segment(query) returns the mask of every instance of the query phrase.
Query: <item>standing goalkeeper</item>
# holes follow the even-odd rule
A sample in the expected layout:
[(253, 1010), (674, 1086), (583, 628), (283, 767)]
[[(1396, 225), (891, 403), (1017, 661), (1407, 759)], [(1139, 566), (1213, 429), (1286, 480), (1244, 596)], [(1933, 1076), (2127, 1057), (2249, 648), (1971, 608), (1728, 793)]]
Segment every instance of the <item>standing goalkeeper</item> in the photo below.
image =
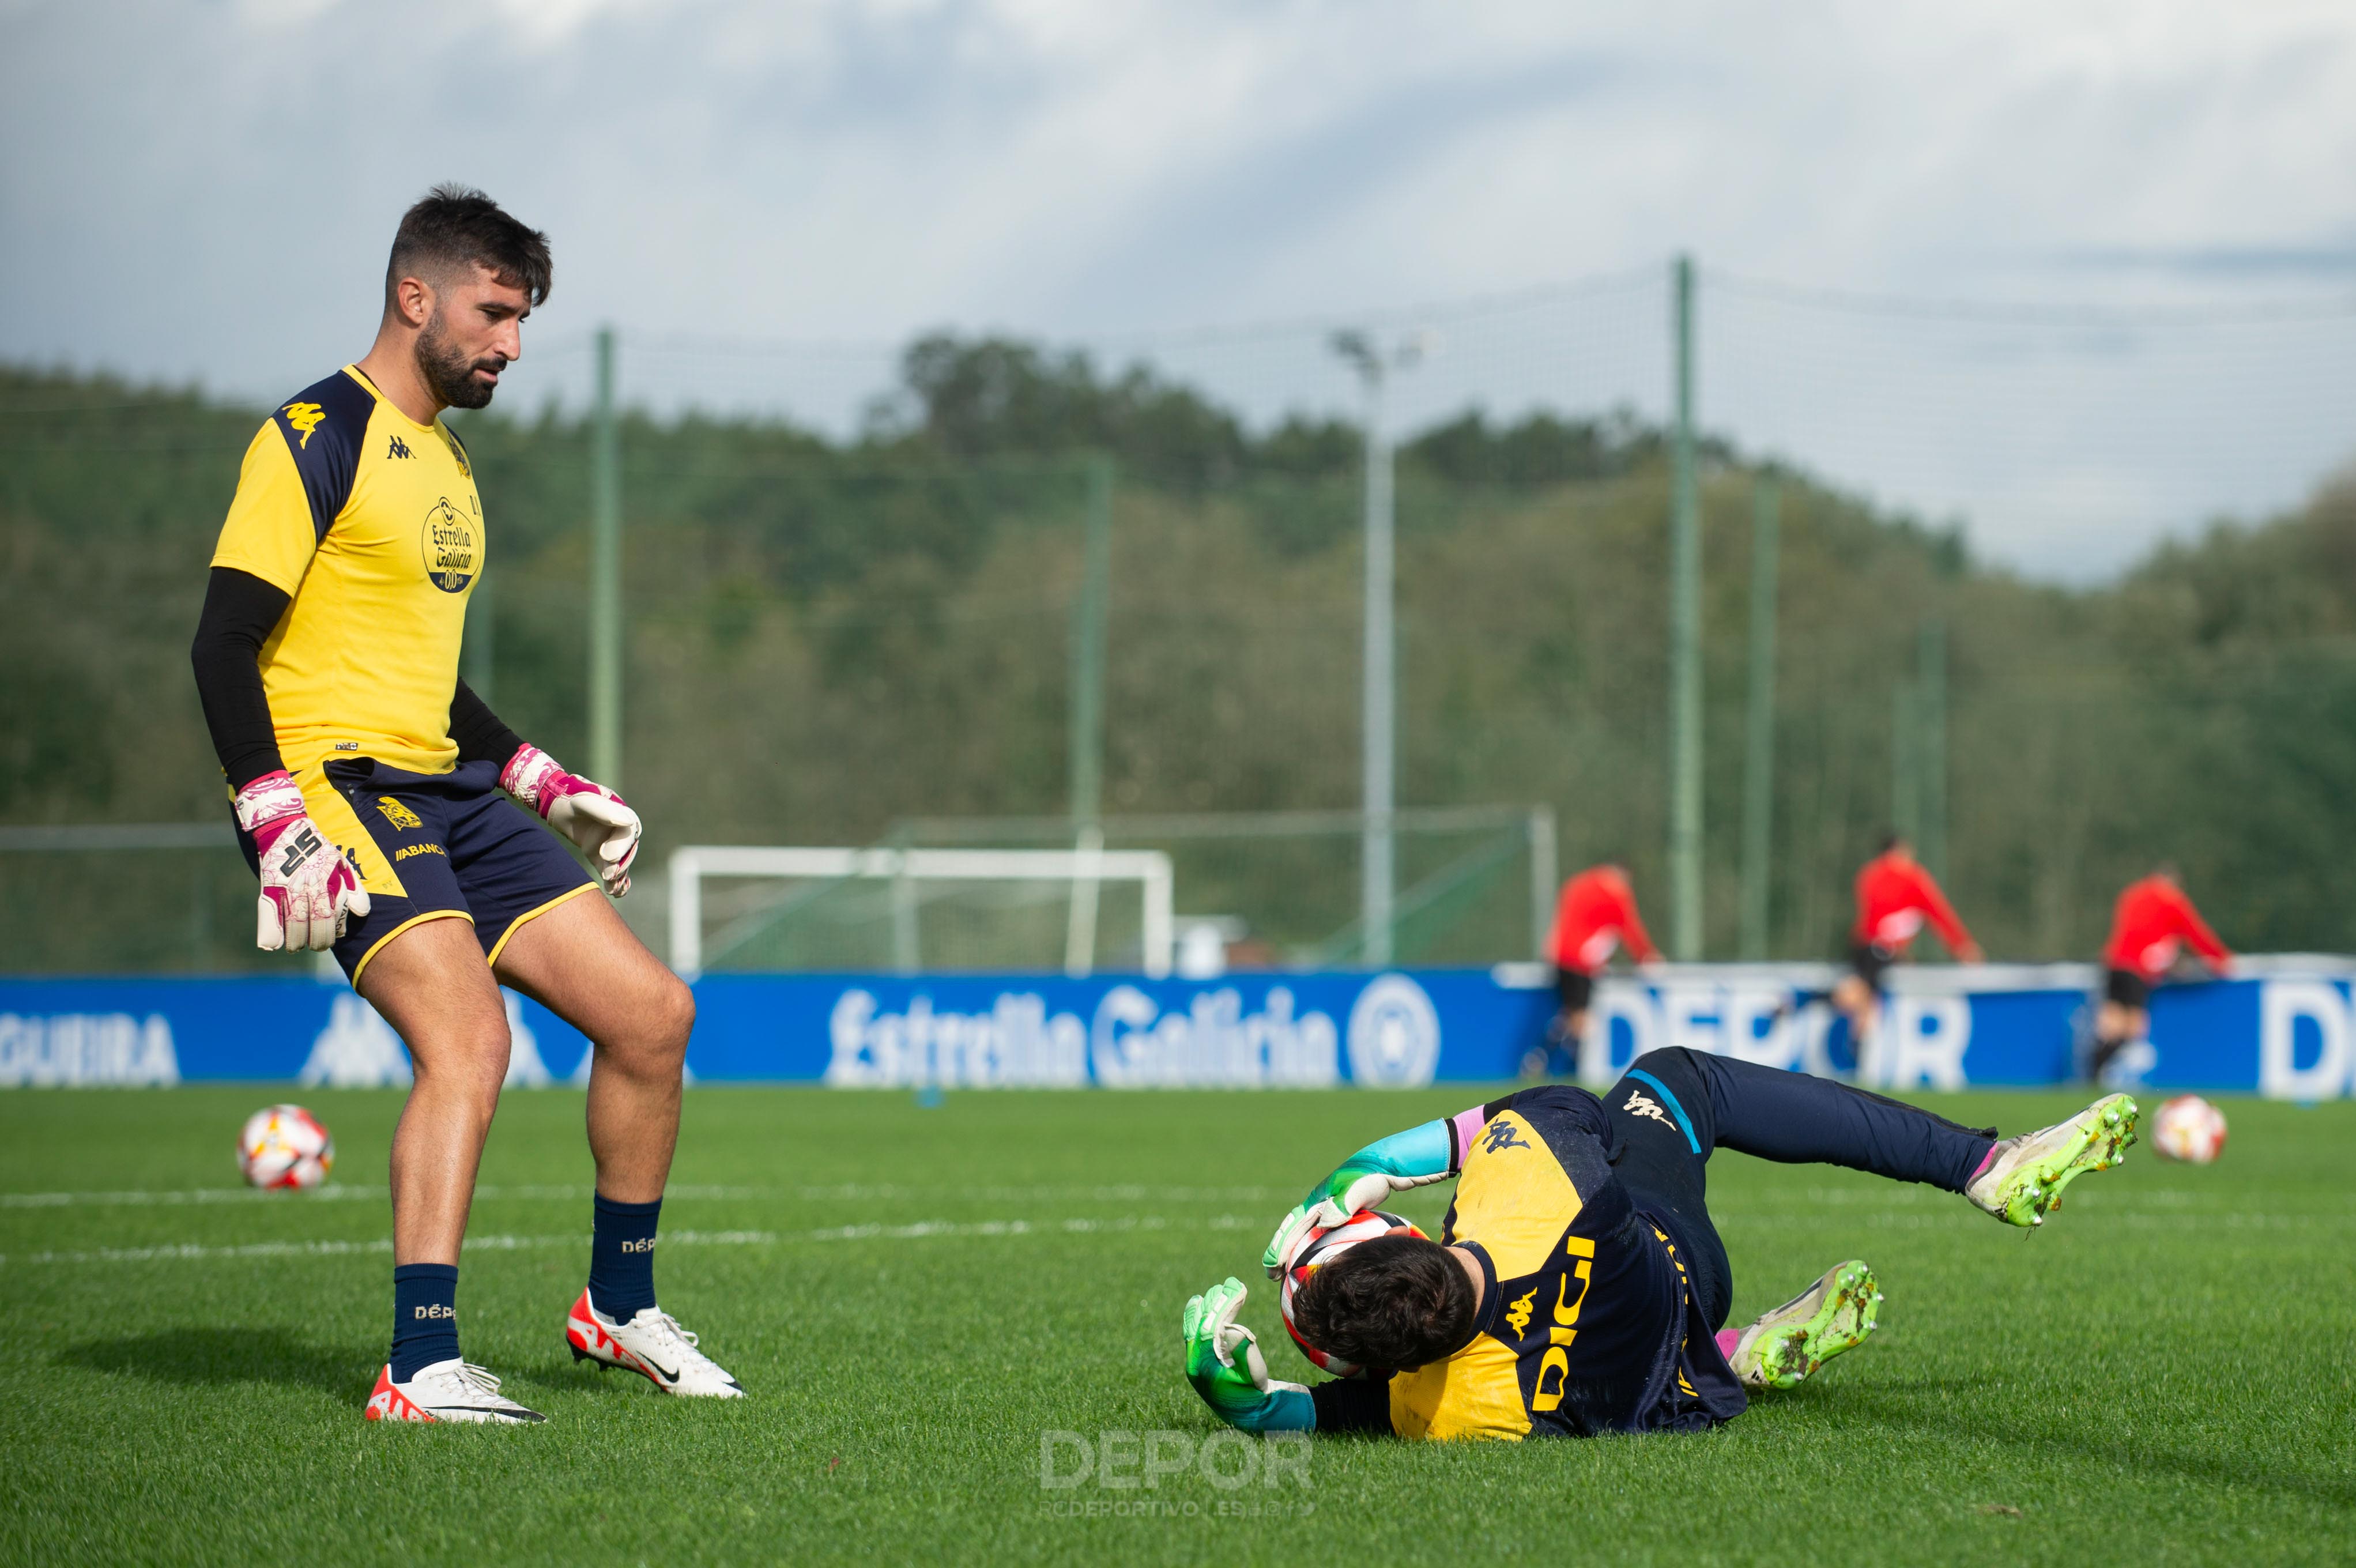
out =
[[(259, 876), (258, 946), (332, 950), (353, 985), (407, 1043), (415, 1079), (391, 1146), (394, 1327), (390, 1357), (363, 1412), (369, 1419), (517, 1423), (541, 1417), (499, 1394), (498, 1380), (458, 1354), (456, 1270), (479, 1160), (509, 1060), (501, 983), (541, 1001), (594, 1042), (586, 1120), (596, 1179), (590, 1277), (564, 1327), (575, 1358), (641, 1372), (667, 1393), (739, 1397), (743, 1391), (656, 1303), (651, 1267), (659, 1209), (675, 1145), (692, 996), (592, 890), (624, 895), (641, 828), (622, 800), (520, 740), (456, 677), (466, 600), (485, 564), (487, 532), (466, 450), (439, 414), (488, 404), (504, 369), (521, 355), (520, 324), (552, 285), (547, 241), (477, 191), (443, 185), (406, 212), (394, 237), (379, 331), (369, 353), (282, 403), (251, 443), (216, 553), (191, 658), (208, 723), (225, 774), (241, 848)], [(556, 838), (501, 799), (501, 791), (590, 857), (594, 881)]]
[(1535, 1089), (1392, 1135), (1350, 1157), (1283, 1220), (1262, 1262), (1280, 1278), (1311, 1234), (1398, 1191), (1458, 1177), (1440, 1240), (1381, 1236), (1327, 1254), (1296, 1287), (1291, 1326), (1307, 1344), (1368, 1371), (1310, 1387), (1270, 1380), (1250, 1330), (1233, 1321), (1246, 1292), (1233, 1278), (1188, 1303), (1183, 1324), (1189, 1380), (1219, 1418), (1246, 1430), (1368, 1430), (1429, 1439), (1707, 1430), (1742, 1412), (1749, 1390), (1791, 1386), (1870, 1332), (1880, 1296), (1869, 1269), (1857, 1259), (1834, 1265), (1800, 1295), (1739, 1331), (1725, 1328), (1732, 1297), (1728, 1259), (1704, 1202), (1707, 1159), (1719, 1146), (1787, 1163), (1826, 1163), (1945, 1187), (2014, 1226), (2040, 1225), (2077, 1175), (2115, 1165), (2134, 1136), (2135, 1101), (2114, 1094), (2063, 1122), (2009, 1141), (1830, 1080), (1676, 1048), (1644, 1053), (1603, 1097), (1562, 1085)]

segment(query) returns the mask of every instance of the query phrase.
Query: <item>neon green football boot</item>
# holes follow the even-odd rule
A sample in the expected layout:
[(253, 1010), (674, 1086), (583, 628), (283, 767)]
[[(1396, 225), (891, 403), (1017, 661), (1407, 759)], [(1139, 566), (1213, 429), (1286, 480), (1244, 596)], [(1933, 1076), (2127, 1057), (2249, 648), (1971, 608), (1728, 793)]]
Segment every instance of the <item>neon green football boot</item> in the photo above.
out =
[(2111, 1168), (2124, 1162), (2124, 1151), (2136, 1141), (2139, 1107), (2130, 1095), (2119, 1093), (2104, 1097), (2065, 1122), (1996, 1144), (1985, 1166), (1965, 1188), (1965, 1196), (1977, 1207), (2009, 1224), (2026, 1228), (2042, 1225), (2045, 1215), (2059, 1208), (2063, 1189), (2080, 1175)]
[(1741, 1331), (1729, 1362), (1740, 1380), (1750, 1390), (1792, 1388), (1818, 1369), (1825, 1361), (1860, 1344), (1873, 1330), (1883, 1296), (1871, 1270), (1862, 1260), (1850, 1260), (1835, 1265), (1799, 1296), (1765, 1314)]

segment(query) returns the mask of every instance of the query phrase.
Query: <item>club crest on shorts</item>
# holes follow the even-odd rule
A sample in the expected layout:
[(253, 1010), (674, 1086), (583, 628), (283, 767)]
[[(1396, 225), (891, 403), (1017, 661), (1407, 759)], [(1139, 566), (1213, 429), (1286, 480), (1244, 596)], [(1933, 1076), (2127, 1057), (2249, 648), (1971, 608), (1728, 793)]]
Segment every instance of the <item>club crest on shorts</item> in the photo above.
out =
[(422, 820), (406, 805), (391, 796), (380, 796), (377, 802), (378, 810), (394, 828), (405, 832), (422, 828)]

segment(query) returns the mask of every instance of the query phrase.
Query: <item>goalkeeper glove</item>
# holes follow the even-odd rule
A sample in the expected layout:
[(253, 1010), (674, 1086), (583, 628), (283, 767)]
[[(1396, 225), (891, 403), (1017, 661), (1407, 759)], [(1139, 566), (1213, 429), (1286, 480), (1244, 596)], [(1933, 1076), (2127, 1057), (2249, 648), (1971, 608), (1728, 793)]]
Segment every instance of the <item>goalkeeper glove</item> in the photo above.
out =
[(1265, 1250), (1261, 1264), (1270, 1278), (1280, 1278), (1300, 1244), (1312, 1231), (1341, 1225), (1351, 1214), (1376, 1207), (1393, 1194), (1447, 1179), (1452, 1175), (1451, 1129), (1446, 1120), (1435, 1120), (1386, 1138), (1351, 1155), (1284, 1218)]
[(1317, 1422), (1313, 1399), (1305, 1385), (1270, 1380), (1252, 1330), (1233, 1321), (1248, 1292), (1232, 1276), (1205, 1293), (1188, 1299), (1182, 1322), (1188, 1380), (1212, 1411), (1227, 1424), (1250, 1432), (1313, 1430)]
[(298, 787), (283, 768), (260, 776), (236, 793), (232, 802), (238, 823), (256, 846), (261, 884), (255, 940), (261, 950), (327, 950), (345, 934), (348, 918), (369, 914), (369, 900), (350, 861), (326, 839), (310, 818)]
[(643, 832), (638, 816), (612, 790), (567, 771), (540, 749), (526, 743), (516, 751), (500, 775), (500, 785), (520, 804), (531, 810), (587, 854), (605, 890), (616, 899), (627, 894), (630, 870)]

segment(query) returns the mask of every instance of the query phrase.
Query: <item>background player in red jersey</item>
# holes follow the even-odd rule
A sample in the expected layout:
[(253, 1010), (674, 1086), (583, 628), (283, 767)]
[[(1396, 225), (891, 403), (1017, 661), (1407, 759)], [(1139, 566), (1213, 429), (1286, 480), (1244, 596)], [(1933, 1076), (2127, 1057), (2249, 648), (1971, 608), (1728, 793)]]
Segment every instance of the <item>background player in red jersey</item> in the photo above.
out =
[(1868, 1053), (1883, 976), (1890, 965), (1904, 955), (1927, 919), (1959, 962), (1978, 963), (1985, 957), (1929, 872), (1914, 857), (1911, 843), (1899, 833), (1886, 835), (1880, 853), (1860, 870), (1856, 882), (1857, 918), (1851, 932), (1851, 972), (1842, 977), (1833, 991), (1833, 1003), (1848, 1018), (1861, 1077), (1869, 1078)]
[(2124, 1048), (2145, 1038), (2148, 1026), (2148, 992), (2175, 964), (2186, 942), (2210, 967), (2222, 973), (2233, 956), (2208, 926), (2180, 887), (2177, 867), (2164, 862), (2149, 875), (2123, 889), (2115, 905), (2110, 936), (2102, 954), (2105, 969), (2104, 1000), (2099, 1006), (2089, 1077), (2098, 1079)]
[(1543, 1046), (1527, 1053), (1523, 1066), (1526, 1076), (1569, 1076), (1577, 1042), (1582, 1037), (1596, 976), (1622, 945), (1638, 963), (1660, 962), (1662, 957), (1644, 926), (1625, 867), (1608, 861), (1584, 870), (1568, 880), (1561, 890), (1547, 951), (1555, 967), (1558, 1008)]

